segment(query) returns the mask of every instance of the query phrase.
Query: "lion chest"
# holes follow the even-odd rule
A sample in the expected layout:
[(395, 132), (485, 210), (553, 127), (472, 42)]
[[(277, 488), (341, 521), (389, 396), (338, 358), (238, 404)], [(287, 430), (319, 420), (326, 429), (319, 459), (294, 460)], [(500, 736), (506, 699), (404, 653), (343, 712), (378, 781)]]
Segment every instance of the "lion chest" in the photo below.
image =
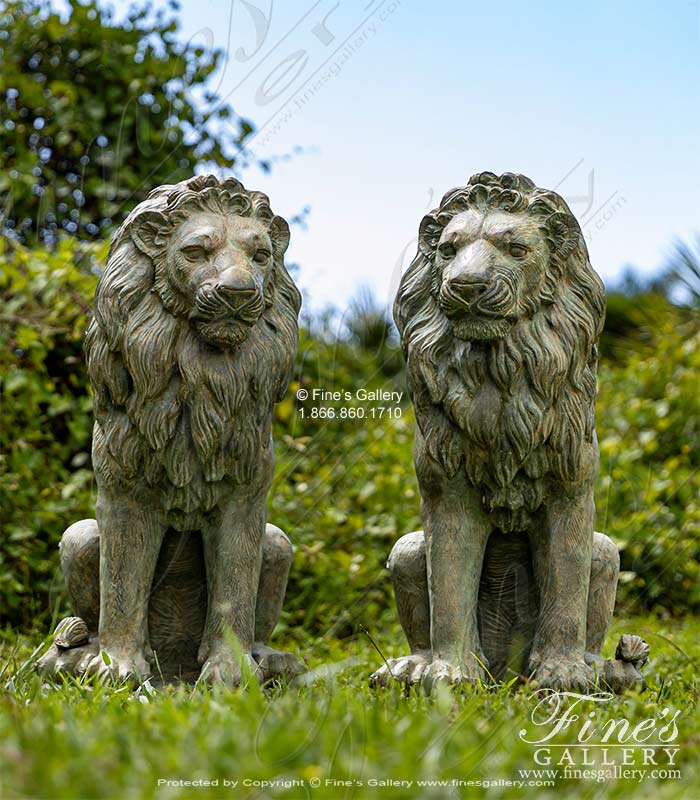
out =
[(166, 508), (187, 511), (201, 510), (208, 511), (220, 504), (231, 491), (231, 487), (252, 482), (262, 455), (262, 442), (269, 443), (270, 429), (269, 410), (261, 415), (249, 393), (242, 396), (235, 409), (218, 402), (209, 393), (196, 392), (183, 396), (178, 408), (177, 421), (172, 434), (162, 447), (152, 449), (153, 475), (146, 468), (146, 478), (149, 482), (162, 485)]
[[(529, 388), (521, 382), (505, 390), (488, 377), (470, 385), (457, 371), (450, 373), (447, 391), (441, 406), (445, 429), (440, 435), (443, 445), (436, 444), (438, 460), (447, 465), (449, 474), (463, 469), (469, 482), (480, 491), (484, 510), (493, 518), (498, 528), (508, 532), (526, 529), (547, 496), (551, 480), (551, 446), (548, 440), (550, 430), (551, 410), (535, 398)], [(433, 438), (428, 430), (428, 443)]]
[(93, 450), (95, 466), (102, 483), (122, 491), (141, 492), (166, 511), (173, 526), (182, 530), (200, 527), (215, 516), (239, 485), (254, 483), (269, 456), (272, 403), (260, 403), (261, 398), (246, 387), (236, 393), (236, 403), (227, 395), (215, 396), (203, 383), (189, 388), (178, 375), (174, 375), (167, 388), (159, 397), (146, 401), (133, 397), (126, 408), (113, 407), (99, 417), (95, 427)]

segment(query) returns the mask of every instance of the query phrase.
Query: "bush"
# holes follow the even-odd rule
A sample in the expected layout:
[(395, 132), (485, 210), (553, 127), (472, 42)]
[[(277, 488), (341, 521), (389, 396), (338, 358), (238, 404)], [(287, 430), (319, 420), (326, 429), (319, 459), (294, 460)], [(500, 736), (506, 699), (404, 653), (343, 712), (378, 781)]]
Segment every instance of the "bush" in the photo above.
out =
[(700, 402), (698, 392), (698, 376), (700, 368), (700, 332), (697, 325), (689, 324), (678, 329), (667, 323), (658, 330), (653, 355), (631, 355), (624, 366), (602, 365), (599, 376), (599, 392), (597, 429), (601, 448), (601, 468), (597, 497), (599, 529), (611, 534), (621, 551), (622, 576), (619, 598), (629, 606), (674, 610), (700, 610), (700, 473), (697, 466), (700, 449)]
[[(269, 504), (269, 519), (288, 531), (297, 548), (285, 609), (285, 619), (317, 635), (331, 630), (336, 635), (350, 635), (356, 622), (371, 620), (373, 626), (385, 610), (394, 615), (393, 600), (385, 565), (391, 546), (400, 535), (419, 526), (417, 485), (411, 458), (413, 418), (401, 377), (386, 380), (374, 354), (344, 343), (329, 343), (302, 333), (297, 373), (285, 401), (277, 409), (276, 431), (277, 467)], [(293, 398), (300, 387), (312, 393), (314, 388), (341, 393), (341, 400), (323, 402), (333, 419), (312, 419), (308, 417), (319, 404), (310, 400), (302, 403)], [(364, 403), (356, 398), (357, 389), (404, 391), (400, 407), (387, 402), (380, 419), (380, 405)], [(363, 419), (353, 415), (365, 411)]]
[(35, 615), (45, 612), (57, 565), (57, 542), (64, 527), (82, 516), (92, 516), (93, 498), (90, 462), (91, 400), (81, 343), (89, 320), (89, 305), (98, 277), (92, 272), (105, 252), (105, 247), (80, 247), (65, 240), (56, 250), (28, 249), (7, 243), (0, 276), (0, 297), (2, 305), (0, 333), (0, 370), (3, 400), (0, 412), (0, 490), (4, 528), (0, 553), (0, 615), (14, 623), (30, 625)]
[(149, 3), (130, 4), (117, 19), (96, 0), (68, 0), (62, 16), (45, 0), (9, 0), (0, 7), (0, 107), (3, 113), (0, 134), (0, 225), (21, 239), (54, 242), (58, 233), (69, 233), (85, 240), (100, 238), (156, 186), (189, 178), (196, 164), (203, 162), (229, 170), (252, 156), (243, 150), (254, 126), (236, 115), (232, 107), (209, 87), (210, 79), (222, 59), (223, 51), (178, 41), (177, 3), (170, 1), (168, 10), (153, 11)]

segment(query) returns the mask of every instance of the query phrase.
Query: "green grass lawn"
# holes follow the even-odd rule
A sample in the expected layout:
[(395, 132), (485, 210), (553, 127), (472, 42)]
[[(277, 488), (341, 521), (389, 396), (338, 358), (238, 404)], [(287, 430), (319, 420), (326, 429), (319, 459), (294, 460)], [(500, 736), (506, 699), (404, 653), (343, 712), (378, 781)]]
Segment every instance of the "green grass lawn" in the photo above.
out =
[[(616, 624), (608, 639), (613, 649), (619, 632), (641, 633), (652, 646), (652, 661), (646, 670), (650, 688), (605, 702), (578, 704), (579, 717), (544, 745), (532, 745), (520, 739), (541, 740), (553, 726), (534, 724), (532, 716), (537, 700), (530, 689), (453, 693), (446, 689), (428, 698), (416, 692), (405, 697), (399, 689), (373, 693), (367, 686), (367, 675), (380, 664), (379, 656), (362, 633), (352, 640), (290, 641), (283, 643), (305, 655), (313, 671), (307, 685), (264, 692), (254, 685), (246, 691), (168, 689), (152, 694), (71, 682), (60, 686), (50, 685), (20, 666), (30, 652), (27, 641), (7, 638), (1, 653), (3, 667), (0, 721), (1, 798), (160, 798), (185, 797), (318, 798), (406, 798), (555, 796), (689, 798), (700, 790), (697, 621), (688, 617), (677, 621), (637, 618)], [(656, 721), (637, 730), (640, 741), (646, 737), (646, 755), (658, 763), (643, 765), (643, 748), (549, 746), (574, 744), (586, 718), (596, 727), (591, 741), (599, 741), (607, 720), (628, 720), (630, 730), (645, 719)], [(401, 653), (400, 633), (394, 629), (378, 641), (387, 657)], [(644, 779), (622, 778), (609, 774), (626, 759), (625, 769), (647, 769)], [(159, 781), (218, 781), (218, 787), (159, 785)], [(587, 777), (569, 778), (563, 773), (567, 762), (572, 769), (590, 771)], [(680, 770), (680, 777), (651, 777), (653, 769)], [(677, 736), (664, 724), (676, 713)], [(555, 709), (540, 705), (538, 723)], [(665, 746), (675, 751), (674, 764), (669, 767)], [(619, 743), (620, 721), (608, 743)], [(505, 784), (518, 781), (533, 782), (527, 789)]]

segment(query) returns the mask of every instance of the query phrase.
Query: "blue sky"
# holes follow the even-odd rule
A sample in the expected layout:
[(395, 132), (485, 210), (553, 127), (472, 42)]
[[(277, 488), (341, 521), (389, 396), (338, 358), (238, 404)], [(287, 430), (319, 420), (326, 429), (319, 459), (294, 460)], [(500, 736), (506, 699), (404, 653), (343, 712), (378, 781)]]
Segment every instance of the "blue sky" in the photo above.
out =
[(242, 175), (247, 186), (267, 191), (277, 212), (290, 216), (309, 205), (308, 230), (294, 229), (289, 259), (300, 263), (299, 280), (313, 308), (332, 302), (342, 307), (363, 283), (372, 286), (381, 302), (391, 302), (400, 271), (413, 258), (418, 222), (446, 191), (481, 170), (524, 172), (544, 188), (558, 187), (585, 228), (593, 265), (609, 286), (629, 263), (644, 272), (654, 272), (669, 254), (673, 238), (700, 230), (697, 144), (700, 116), (698, 97), (699, 2), (590, 2), (585, 4), (542, 2), (420, 2), (416, 0), (218, 0), (183, 0), (182, 36), (226, 49), (229, 58), (213, 83), (221, 94), (262, 129), (251, 145), (259, 156), (281, 155), (303, 147), (303, 152), (276, 164), (269, 176), (253, 168)]

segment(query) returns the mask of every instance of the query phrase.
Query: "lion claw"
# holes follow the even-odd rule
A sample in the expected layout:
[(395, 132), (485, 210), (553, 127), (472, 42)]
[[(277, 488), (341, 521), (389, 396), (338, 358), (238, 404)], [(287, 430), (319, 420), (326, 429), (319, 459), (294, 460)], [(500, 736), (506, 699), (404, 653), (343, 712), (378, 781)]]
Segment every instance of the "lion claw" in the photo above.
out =
[(457, 686), (467, 684), (473, 685), (484, 680), (483, 672), (476, 660), (460, 665), (456, 665), (441, 659), (435, 659), (426, 671), (423, 677), (423, 682), (426, 690), (429, 694), (439, 684), (451, 686)]
[(239, 687), (246, 676), (244, 673), (249, 673), (252, 678), (257, 679), (261, 678), (261, 670), (251, 654), (244, 654), (242, 659), (231, 653), (213, 653), (205, 662), (201, 669), (197, 684), (221, 685), (231, 688)]
[(581, 660), (567, 659), (557, 659), (556, 657), (542, 662), (533, 666), (531, 677), (537, 684), (540, 689), (544, 688), (556, 691), (587, 691), (595, 688), (596, 681), (594, 669), (581, 658)]
[(392, 681), (396, 681), (405, 686), (417, 685), (422, 681), (424, 672), (430, 664), (429, 656), (417, 653), (407, 656), (391, 659), (370, 676), (369, 683), (372, 688), (387, 687)]
[(151, 676), (151, 667), (143, 654), (139, 653), (134, 654), (115, 652), (104, 649), (92, 657), (87, 663), (84, 671), (87, 676), (96, 676), (98, 680), (120, 683), (127, 682), (134, 686), (138, 686)]

